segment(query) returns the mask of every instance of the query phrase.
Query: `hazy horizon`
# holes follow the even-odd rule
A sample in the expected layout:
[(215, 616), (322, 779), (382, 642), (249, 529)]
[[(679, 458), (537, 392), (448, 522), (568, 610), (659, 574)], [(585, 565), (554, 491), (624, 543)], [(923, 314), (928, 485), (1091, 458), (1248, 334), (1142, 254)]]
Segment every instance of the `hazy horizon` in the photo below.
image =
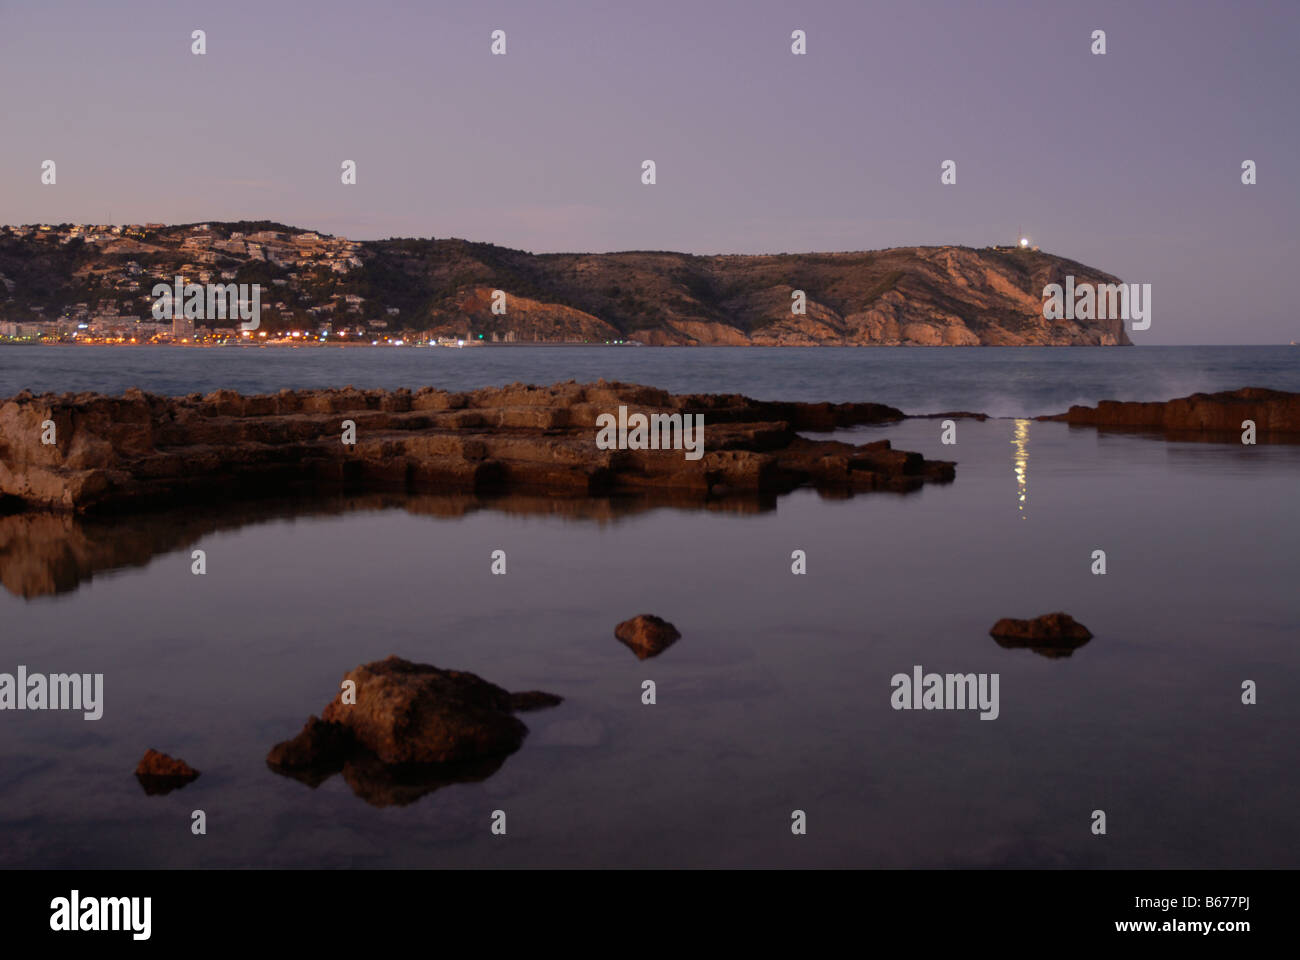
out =
[[(1153, 327), (1132, 337), (1137, 344), (1263, 344), (1300, 339), (1289, 279), (1300, 196), (1289, 179), (1300, 142), (1291, 95), (1300, 76), (1290, 44), (1300, 26), (1300, 6), (1281, 3), (1010, 3), (978, 7), (939, 0), (867, 9), (847, 2), (665, 3), (617, 8), (569, 0), (544, 7), (508, 0), (484, 9), (471, 4), (321, 3), (306, 17), (290, 6), (126, 1), (111, 8), (77, 4), (25, 5), (0, 1), (0, 80), (11, 93), (3, 109), (6, 149), (0, 152), (0, 219), (7, 223), (119, 223), (269, 220), (355, 239), (454, 237), (539, 253), (659, 250), (701, 255), (852, 251), (914, 246), (1010, 244), (1022, 232), (1043, 250), (1154, 288)], [(507, 55), (490, 55), (490, 33), (507, 31)], [(1107, 31), (1107, 55), (1088, 51), (1093, 29)], [(957, 184), (940, 185), (940, 163), (957, 161)], [(57, 185), (40, 185), (41, 163), (57, 161)], [(807, 31), (807, 55), (792, 55), (790, 33)], [(357, 184), (339, 183), (343, 160), (357, 162)], [(1257, 163), (1258, 184), (1242, 185), (1240, 164)], [(206, 30), (206, 55), (190, 53), (194, 29)], [(657, 184), (639, 182), (646, 158), (657, 163)]]

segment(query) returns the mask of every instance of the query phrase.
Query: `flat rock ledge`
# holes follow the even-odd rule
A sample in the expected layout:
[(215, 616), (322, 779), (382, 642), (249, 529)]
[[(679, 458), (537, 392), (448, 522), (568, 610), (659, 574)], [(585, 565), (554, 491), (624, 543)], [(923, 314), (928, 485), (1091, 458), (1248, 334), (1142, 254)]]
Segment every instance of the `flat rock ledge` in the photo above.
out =
[(1136, 402), (1102, 401), (1096, 407), (1072, 406), (1067, 413), (1037, 418), (1046, 421), (1060, 421), (1073, 425), (1135, 430), (1160, 430), (1171, 436), (1231, 441), (1240, 439), (1243, 420), (1255, 421), (1258, 436), (1275, 442), (1300, 443), (1300, 393), (1249, 387), (1211, 394), (1201, 393), (1161, 402)]
[(495, 772), (507, 756), (518, 749), (529, 730), (513, 713), (553, 706), (563, 701), (556, 695), (534, 691), (513, 694), (469, 672), (448, 670), (393, 657), (358, 666), (345, 675), (339, 692), (318, 717), (311, 716), (297, 736), (273, 746), (266, 758), (269, 768), (315, 787), (339, 770), (360, 797), (376, 805), (405, 804), (438, 787), (451, 783), (481, 780)]
[[(193, 503), (211, 499), (330, 492), (478, 493), (527, 491), (577, 496), (665, 491), (707, 498), (733, 493), (783, 493), (806, 484), (830, 491), (912, 491), (928, 481), (952, 481), (955, 464), (893, 449), (887, 439), (860, 445), (801, 437), (799, 433), (902, 420), (902, 411), (875, 403), (825, 404), (761, 402), (736, 394), (673, 395), (654, 388), (621, 383), (569, 383), (546, 387), (515, 385), (469, 392), (333, 389), (246, 396), (229, 390), (170, 399), (129, 389), (121, 398), (92, 393), (37, 396), (25, 391), (0, 405), (0, 500), (23, 509), (83, 511)], [(704, 416), (704, 456), (689, 461), (682, 450), (603, 450), (596, 447), (597, 417), (617, 413), (621, 405), (630, 413), (697, 414)], [(355, 445), (343, 444), (344, 420), (355, 423)], [(41, 442), (52, 422), (56, 443)]]

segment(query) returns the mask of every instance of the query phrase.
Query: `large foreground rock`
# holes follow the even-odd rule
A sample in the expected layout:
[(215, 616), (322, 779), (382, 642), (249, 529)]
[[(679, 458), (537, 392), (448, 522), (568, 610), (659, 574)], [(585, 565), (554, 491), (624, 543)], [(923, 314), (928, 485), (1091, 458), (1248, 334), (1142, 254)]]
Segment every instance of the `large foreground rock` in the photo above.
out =
[(1038, 418), (1042, 420), (1066, 422), (1073, 425), (1136, 430), (1160, 430), (1173, 437), (1240, 442), (1243, 421), (1254, 420), (1258, 439), (1292, 443), (1300, 442), (1300, 394), (1261, 388), (1245, 388), (1211, 394), (1200, 393), (1163, 402), (1134, 402), (1102, 401), (1096, 407), (1072, 406), (1068, 413)]
[[(860, 445), (804, 438), (798, 433), (901, 420), (902, 411), (876, 404), (816, 404), (761, 402), (738, 395), (675, 395), (648, 387), (600, 381), (593, 384), (564, 383), (548, 387), (514, 385), (471, 392), (324, 390), (245, 396), (229, 391), (169, 399), (132, 390), (117, 398), (96, 394), (34, 395), (25, 392), (0, 405), (0, 496), (25, 507), (76, 511), (198, 503), (235, 496), (266, 497), (372, 492), (435, 493), (536, 492), (557, 497), (672, 491), (702, 499), (728, 494), (784, 493), (806, 483), (828, 491), (915, 490), (928, 481), (952, 480), (953, 464), (894, 449), (887, 440)], [(596, 445), (598, 416), (617, 413), (621, 405), (631, 413), (704, 416), (704, 456), (687, 460), (682, 450), (601, 450)], [(342, 443), (345, 420), (354, 423), (356, 444)], [(56, 444), (41, 443), (46, 421), (54, 424)]]
[[(269, 767), (315, 786), (340, 769), (357, 794), (375, 804), (407, 803), (444, 784), (485, 778), (521, 745), (528, 729), (513, 713), (560, 703), (558, 696), (535, 691), (513, 694), (468, 672), (441, 669), (393, 657), (356, 667), (345, 675), (339, 692), (318, 717), (310, 717), (298, 735), (273, 747), (267, 757)], [(355, 703), (344, 702), (352, 697), (346, 681), (355, 685)]]

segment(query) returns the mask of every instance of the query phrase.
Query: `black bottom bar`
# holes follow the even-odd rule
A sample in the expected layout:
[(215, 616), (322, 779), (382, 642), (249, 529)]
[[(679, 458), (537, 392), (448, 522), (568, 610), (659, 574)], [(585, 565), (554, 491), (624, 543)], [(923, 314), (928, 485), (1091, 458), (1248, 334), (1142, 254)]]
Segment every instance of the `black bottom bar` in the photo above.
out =
[[(29, 871), (0, 872), (5, 944), (35, 940), (89, 947), (146, 942), (185, 947), (292, 945), (300, 948), (418, 942), (430, 934), (467, 946), (484, 937), (498, 947), (515, 937), (526, 938), (531, 950), (583, 942), (672, 948), (679, 936), (724, 938), (734, 946), (750, 941), (772, 949), (771, 936), (824, 937), (842, 933), (858, 944), (914, 943), (928, 954), (933, 945), (1069, 945), (1100, 942), (1179, 950), (1194, 943), (1260, 946), (1281, 936), (1295, 874), (1290, 871), (673, 871)], [(117, 926), (117, 930), (71, 930), (73, 926)]]

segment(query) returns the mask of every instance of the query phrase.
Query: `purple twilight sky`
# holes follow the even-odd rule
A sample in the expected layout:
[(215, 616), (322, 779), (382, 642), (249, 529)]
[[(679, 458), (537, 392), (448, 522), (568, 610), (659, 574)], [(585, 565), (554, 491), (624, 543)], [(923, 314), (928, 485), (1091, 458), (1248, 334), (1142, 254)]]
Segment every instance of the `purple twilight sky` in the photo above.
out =
[[(700, 253), (826, 251), (944, 243), (1012, 243), (1019, 228), (1048, 250), (1152, 286), (1153, 324), (1138, 343), (1265, 343), (1300, 339), (1300, 317), (1291, 287), (1300, 215), (1299, 2), (1073, 2), (662, 0), (447, 2), (0, 2), (0, 223), (269, 219), (355, 238), (457, 236), (540, 252), (669, 249)], [(957, 161), (957, 185), (940, 185), (940, 163)], [(507, 55), (490, 55), (490, 33), (506, 30)], [(58, 184), (40, 185), (41, 162), (56, 160)], [(357, 185), (340, 184), (340, 163), (357, 161)], [(1107, 54), (1089, 53), (1094, 29), (1106, 30)], [(807, 31), (807, 55), (790, 53), (795, 28)], [(190, 53), (194, 29), (206, 30), (207, 55)], [(1243, 160), (1257, 162), (1258, 184), (1241, 184)], [(657, 184), (641, 185), (641, 162), (657, 163)]]

